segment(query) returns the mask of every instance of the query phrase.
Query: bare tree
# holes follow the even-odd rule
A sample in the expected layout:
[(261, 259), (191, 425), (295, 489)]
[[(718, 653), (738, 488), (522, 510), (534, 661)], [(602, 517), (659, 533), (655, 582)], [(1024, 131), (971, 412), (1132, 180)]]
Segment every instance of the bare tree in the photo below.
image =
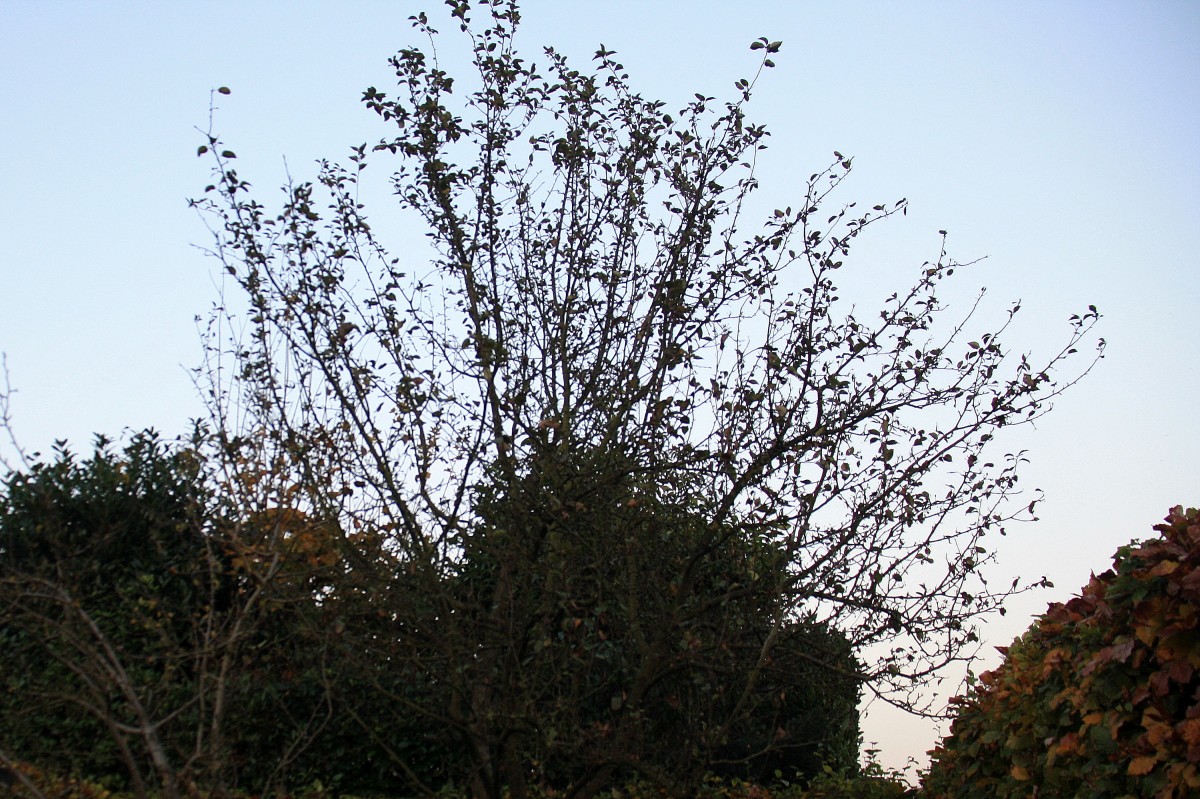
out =
[[(404, 705), (435, 718), (463, 742), (477, 795), (496, 797), (569, 761), (568, 794), (587, 797), (624, 771), (668, 782), (686, 769), (653, 758), (654, 718), (689, 699), (688, 767), (712, 762), (737, 725), (762, 704), (765, 671), (794, 624), (820, 625), (843, 634), (862, 660), (850, 676), (881, 696), (915, 709), (912, 690), (973, 650), (977, 622), (1022, 586), (987, 584), (990, 539), (1034, 505), (1016, 497), (1021, 454), (997, 450), (1003, 429), (1036, 419), (1095, 362), (1059, 377), (1065, 363), (1091, 336), (1097, 310), (1073, 317), (1060, 350), (1040, 360), (1007, 351), (1000, 343), (1019, 306), (988, 328), (974, 318), (979, 303), (951, 316), (936, 297), (943, 281), (965, 268), (942, 251), (872, 313), (846, 306), (835, 283), (858, 235), (906, 209), (905, 201), (861, 210), (834, 200), (852, 166), (840, 153), (785, 206), (753, 225), (745, 220), (768, 133), (745, 116), (753, 87), (781, 44), (760, 38), (758, 75), (738, 82), (731, 102), (698, 95), (678, 112), (634, 92), (614, 52), (601, 48), (588, 71), (549, 48), (540, 67), (515, 51), (516, 3), (481, 2), (482, 25), (465, 2), (448, 3), (477, 68), (460, 82), (440, 67), (437, 34), (423, 13), (412, 22), (428, 44), (395, 55), (396, 97), (369, 87), (362, 99), (393, 130), (376, 145), (353, 147), (346, 165), (323, 161), (314, 183), (288, 184), (278, 211), (258, 202), (214, 133), (200, 150), (214, 157), (214, 183), (199, 201), (214, 234), (213, 254), (244, 294), (245, 314), (219, 311), (213, 328), (247, 333), (211, 341), (212, 413), (237, 461), (281, 463), (308, 507), (371, 539), (390, 561), (372, 579), (386, 580), (389, 668), (421, 675), (446, 701)], [(399, 207), (424, 226), (435, 254), (429, 263), (389, 254), (358, 197), (364, 171), (382, 155)], [(810, 658), (833, 670), (845, 665), (814, 650)]]

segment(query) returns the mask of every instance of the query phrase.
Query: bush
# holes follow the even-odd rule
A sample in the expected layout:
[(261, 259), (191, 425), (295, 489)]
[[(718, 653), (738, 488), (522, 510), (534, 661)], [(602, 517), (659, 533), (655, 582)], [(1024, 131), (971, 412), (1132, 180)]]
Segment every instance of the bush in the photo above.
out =
[[(264, 583), (250, 569), (260, 550), (246, 545), (267, 537), (271, 526), (307, 532), (293, 517), (274, 525), (267, 517), (237, 523), (223, 514), (195, 449), (168, 444), (149, 431), (137, 434), (120, 450), (100, 436), (91, 455), (80, 459), (62, 444), (51, 459), (0, 477), (0, 740), (16, 758), (69, 775), (85, 775), (112, 790), (158, 791), (167, 798), (176, 785), (262, 790), (270, 784), (304, 783), (327, 774), (326, 752), (309, 754), (304, 749), (322, 731), (330, 738), (341, 730), (327, 723), (333, 712), (326, 695), (327, 647), (302, 620), (318, 613), (311, 574), (319, 576), (327, 558), (299, 535), (282, 538), (283, 565)], [(220, 738), (214, 733), (216, 712), (221, 712)]]
[[(119, 660), (131, 684), (152, 685), (164, 704), (179, 701), (182, 669), (148, 653), (164, 651), (164, 642), (188, 637), (188, 610), (205, 591), (198, 587), (195, 563), (202, 560), (203, 541), (192, 519), (200, 503), (196, 464), (187, 451), (172, 452), (151, 432), (136, 435), (122, 452), (113, 452), (109, 441), (99, 436), (93, 455), (82, 461), (61, 445), (51, 461), (37, 463), (26, 473), (9, 473), (0, 484), (0, 738), (19, 758), (103, 777), (126, 772), (118, 727), (105, 724), (104, 714), (121, 703), (119, 693), (96, 675), (111, 673)], [(112, 709), (110, 720), (128, 724), (131, 719)]]
[(872, 761), (860, 773), (852, 774), (839, 773), (829, 769), (810, 784), (806, 790), (799, 794), (798, 799), (907, 799), (915, 794), (899, 773), (886, 770)]
[(1152, 796), (1164, 799), (1197, 795), (1200, 788), (1200, 633), (1197, 623), (1200, 588), (1200, 510), (1175, 508), (1156, 529), (1162, 538), (1123, 547), (1114, 555), (1114, 568), (1091, 580), (1079, 595), (1065, 604), (1056, 603), (1006, 651), (1003, 666), (982, 676), (974, 692), (961, 700), (950, 735), (936, 748), (924, 788), (927, 797), (986, 798), (1029, 796), (1034, 785), (1046, 796)]

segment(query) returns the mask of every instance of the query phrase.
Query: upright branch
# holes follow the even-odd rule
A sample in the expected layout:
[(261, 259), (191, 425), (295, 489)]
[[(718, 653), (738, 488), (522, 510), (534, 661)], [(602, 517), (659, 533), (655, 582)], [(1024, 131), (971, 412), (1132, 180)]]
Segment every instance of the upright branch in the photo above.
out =
[[(0, 465), (7, 473), (19, 468), (29, 468), (31, 464), (30, 456), (21, 445), (15, 431), (11, 414), (11, 400), (16, 391), (12, 386), (6, 354), (0, 354), (0, 371), (3, 375), (3, 386), (0, 390), (0, 426), (11, 450), (11, 455), (7, 457), (0, 453)], [(9, 461), (11, 456), (15, 461)]]

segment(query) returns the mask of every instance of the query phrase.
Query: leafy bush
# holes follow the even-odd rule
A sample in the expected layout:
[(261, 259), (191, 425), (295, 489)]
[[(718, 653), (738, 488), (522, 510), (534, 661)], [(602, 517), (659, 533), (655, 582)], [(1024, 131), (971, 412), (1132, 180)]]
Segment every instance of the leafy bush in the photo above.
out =
[(868, 750), (869, 761), (863, 768), (855, 770), (851, 773), (839, 772), (828, 767), (798, 795), (798, 799), (902, 799), (913, 796), (914, 792), (898, 772), (885, 769), (873, 759), (874, 750)]
[(36, 799), (113, 799), (114, 795), (108, 788), (94, 781), (69, 775), (44, 771), (27, 763), (19, 763), (12, 769), (4, 769), (12, 779), (12, 785), (0, 784), (0, 794), (16, 797), (31, 797), (27, 784), (39, 793), (31, 795)]
[[(100, 776), (126, 771), (114, 725), (106, 725), (102, 710), (121, 701), (116, 692), (95, 676), (120, 661), (130, 684), (154, 685), (164, 704), (177, 701), (186, 676), (178, 665), (148, 654), (165, 651), (165, 643), (188, 637), (188, 609), (206, 592), (195, 569), (203, 559), (203, 542), (192, 520), (199, 504), (196, 464), (185, 451), (170, 453), (152, 432), (136, 435), (122, 452), (114, 454), (107, 439), (98, 438), (93, 456), (82, 461), (61, 446), (52, 461), (36, 464), (26, 473), (10, 473), (0, 486), (0, 705), (0, 735), (8, 748), (28, 760)], [(114, 710), (111, 721), (130, 722)]]
[[(393, 610), (401, 605), (412, 619), (420, 594), (383, 551), (295, 508), (270, 507), (239, 523), (222, 512), (221, 488), (209, 482), (195, 453), (143, 432), (118, 449), (101, 437), (91, 455), (80, 458), (61, 446), (52, 460), (0, 479), (0, 738), (19, 758), (136, 793), (173, 781), (202, 790), (285, 791), (315, 783), (332, 792), (397, 795), (413, 785), (467, 784), (469, 756), (457, 731), (441, 722), (440, 708), (456, 700), (442, 683), (408, 667), (412, 642), (397, 636)], [(686, 556), (672, 541), (695, 533), (696, 519), (645, 504), (632, 508), (591, 497), (606, 513), (579, 511), (556, 526), (564, 556), (519, 592), (529, 614), (558, 613), (560, 634), (531, 654), (526, 667), (545, 693), (535, 711), (562, 733), (540, 742), (534, 785), (566, 785), (591, 765), (572, 756), (575, 737), (593, 733), (599, 745), (614, 714), (611, 686), (636, 672), (634, 627), (677, 625), (691, 646), (673, 654), (673, 671), (650, 689), (639, 763), (667, 774), (699, 774), (714, 764), (723, 777), (770, 782), (774, 773), (812, 775), (826, 762), (839, 769), (854, 765), (858, 747), (859, 668), (847, 637), (828, 625), (795, 621), (772, 633), (772, 614), (757, 603), (765, 585), (782, 580), (780, 554), (768, 545), (734, 538), (704, 571), (682, 609), (671, 612), (672, 586), (657, 579), (631, 579), (617, 564), (656, 576), (662, 565)], [(567, 485), (487, 505), (493, 524), (531, 525), (545, 496), (570, 497)], [(495, 566), (472, 550), (455, 580), (464, 608), (476, 594), (494, 592)], [(221, 727), (225, 745), (189, 762), (197, 731), (208, 737), (207, 709), (217, 679), (228, 697)], [(750, 693), (727, 690), (728, 675), (755, 669), (768, 634), (779, 638)], [(627, 547), (623, 561), (607, 558), (616, 524), (641, 525), (646, 548)], [(231, 668), (219, 670), (202, 634), (211, 626), (243, 625), (221, 651)], [(719, 624), (690, 621), (694, 604), (728, 596)], [(624, 611), (619, 594), (639, 591), (637, 618)], [(739, 701), (746, 708), (738, 724), (725, 724)], [(152, 744), (162, 748), (162, 769), (150, 763)], [(575, 591), (568, 603), (558, 593), (566, 583)], [(429, 607), (427, 624), (438, 625), (437, 607)], [(246, 599), (258, 590), (263, 598), (253, 607)], [(576, 481), (595, 495), (596, 481)]]
[[(280, 564), (266, 580), (251, 569), (269, 520), (260, 518), (238, 524), (222, 515), (195, 449), (170, 445), (147, 431), (134, 435), (120, 451), (100, 436), (91, 455), (82, 459), (60, 445), (52, 459), (0, 478), (0, 741), (20, 759), (140, 794), (159, 786), (164, 796), (187, 782), (250, 789), (323, 775), (329, 768), (304, 752), (331, 713), (325, 694), (324, 648), (300, 617), (317, 613), (311, 575), (319, 574), (325, 558), (296, 548), (307, 544), (295, 535), (282, 538)], [(311, 558), (318, 566), (302, 569), (299, 564)], [(219, 739), (214, 714), (221, 713)]]
[(924, 789), (927, 797), (988, 798), (1028, 796), (1035, 785), (1047, 796), (1151, 796), (1166, 799), (1196, 796), (1200, 789), (1200, 628), (1196, 623), (1200, 597), (1200, 510), (1175, 508), (1156, 529), (1162, 538), (1123, 547), (1115, 554), (1114, 569), (1092, 578), (1081, 594), (1064, 604), (1056, 603), (1007, 651), (1004, 665), (982, 677), (974, 693), (962, 699), (949, 737), (936, 749)]
[[(784, 555), (771, 542), (729, 529), (713, 558), (695, 567), (693, 581), (660, 578), (685, 573), (690, 549), (708, 527), (687, 504), (675, 504), (635, 480), (632, 467), (614, 469), (605, 454), (583, 453), (551, 463), (534, 462), (518, 487), (479, 487), (480, 531), (468, 541), (454, 584), (456, 606), (477, 614), (482, 628), (502, 573), (520, 586), (506, 606), (504, 629), (526, 630), (541, 624), (554, 632), (531, 643), (522, 671), (522, 686), (537, 685), (507, 712), (538, 717), (541, 723), (523, 733), (523, 746), (534, 753), (531, 784), (563, 790), (597, 770), (607, 757), (622, 763), (610, 784), (640, 776), (674, 788), (683, 774), (698, 782), (704, 773), (760, 784), (772, 784), (775, 773), (811, 779), (826, 762), (841, 770), (855, 767), (859, 745), (860, 665), (846, 636), (828, 623), (794, 620), (780, 625), (771, 589), (786, 579)], [(621, 720), (624, 703), (648, 656), (664, 659), (663, 674), (644, 690), (637, 725)], [(445, 743), (440, 746), (453, 760), (444, 771), (451, 776), (467, 762), (464, 741)], [(431, 713), (416, 740), (435, 741), (444, 725)], [(656, 637), (669, 630), (677, 645), (657, 655)], [(613, 730), (622, 723), (636, 731), (615, 744)], [(516, 563), (539, 560), (539, 569), (517, 569)], [(397, 718), (413, 719), (412, 709), (401, 706)], [(751, 672), (757, 674), (749, 690), (743, 681)], [(361, 649), (374, 653), (380, 645), (371, 643)], [(414, 615), (406, 595), (404, 613)], [(412, 726), (402, 737), (413, 740)]]

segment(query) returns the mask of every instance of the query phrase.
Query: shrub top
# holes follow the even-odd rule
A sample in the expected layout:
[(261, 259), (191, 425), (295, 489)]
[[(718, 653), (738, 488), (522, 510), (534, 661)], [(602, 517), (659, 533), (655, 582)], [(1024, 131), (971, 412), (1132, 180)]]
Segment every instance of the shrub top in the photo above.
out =
[(928, 797), (1027, 797), (1034, 785), (1047, 795), (1078, 795), (1184, 797), (1200, 792), (1200, 628), (1196, 622), (1200, 599), (1200, 510), (1175, 507), (1155, 529), (1161, 537), (1123, 547), (1115, 554), (1113, 569), (1092, 578), (1079, 595), (1064, 603), (1054, 603), (1011, 647), (1001, 649), (1006, 661), (996, 670), (983, 674), (971, 694), (954, 700), (958, 706), (950, 734), (934, 751), (924, 790)]

